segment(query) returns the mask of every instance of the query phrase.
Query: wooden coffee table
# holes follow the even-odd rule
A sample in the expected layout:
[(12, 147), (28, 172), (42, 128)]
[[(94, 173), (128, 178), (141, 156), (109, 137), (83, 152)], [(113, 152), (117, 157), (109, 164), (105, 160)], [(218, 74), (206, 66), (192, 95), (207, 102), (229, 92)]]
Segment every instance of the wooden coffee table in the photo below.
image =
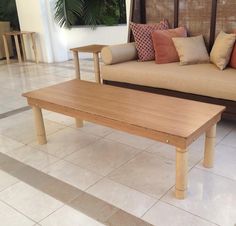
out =
[(204, 166), (209, 168), (213, 166), (214, 150), (214, 145), (216, 133), (216, 123), (221, 120), (221, 115), (226, 107), (193, 101), (149, 93), (88, 82), (76, 79), (67, 82), (23, 94), (27, 99), (29, 104), (33, 109), (38, 140), (39, 144), (44, 144), (47, 142), (41, 109), (46, 109), (50, 111), (61, 113), (76, 118), (81, 121), (85, 120), (137, 135), (145, 137), (177, 147), (176, 148), (176, 179), (175, 194), (176, 198), (182, 199), (186, 197), (187, 187), (188, 157), (188, 146), (202, 134), (206, 133), (205, 147)]

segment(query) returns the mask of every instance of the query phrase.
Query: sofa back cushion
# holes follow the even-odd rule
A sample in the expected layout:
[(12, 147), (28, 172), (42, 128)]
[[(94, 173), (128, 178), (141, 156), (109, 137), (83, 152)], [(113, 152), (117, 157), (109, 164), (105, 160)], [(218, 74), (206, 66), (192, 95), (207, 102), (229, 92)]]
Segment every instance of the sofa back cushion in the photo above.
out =
[(228, 64), (230, 60), (231, 55), (236, 38), (236, 34), (226, 34), (225, 32), (221, 31), (218, 35), (216, 39), (213, 47), (210, 54), (210, 58), (211, 62), (215, 64), (218, 68), (222, 70), (225, 69)]
[[(234, 48), (232, 52), (230, 63), (230, 65), (231, 67), (236, 69), (236, 41), (234, 47)], [(236, 29), (234, 33), (236, 34)]]
[(138, 54), (139, 61), (145, 61), (154, 60), (155, 56), (154, 48), (153, 46), (152, 39), (151, 35), (154, 30), (161, 30), (168, 29), (169, 27), (168, 22), (167, 20), (163, 20), (158, 24), (142, 24), (130, 23), (130, 27), (132, 31), (136, 45), (137, 50)]
[(179, 57), (173, 42), (172, 38), (175, 37), (187, 37), (187, 32), (185, 28), (184, 27), (180, 27), (175, 29), (161, 30), (156, 30), (152, 33), (152, 37), (155, 53), (155, 60), (157, 64), (161, 64), (175, 62), (179, 61)]
[(186, 65), (191, 64), (204, 63), (209, 62), (209, 57), (205, 44), (202, 34), (200, 36), (184, 38), (172, 38), (180, 59), (180, 65)]

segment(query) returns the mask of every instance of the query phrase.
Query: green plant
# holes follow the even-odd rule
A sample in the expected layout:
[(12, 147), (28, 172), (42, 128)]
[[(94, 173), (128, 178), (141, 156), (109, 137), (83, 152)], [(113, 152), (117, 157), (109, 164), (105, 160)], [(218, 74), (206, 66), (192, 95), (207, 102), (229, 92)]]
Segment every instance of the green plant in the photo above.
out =
[(55, 7), (56, 12), (55, 13), (55, 19), (59, 26), (64, 27), (69, 27), (75, 23), (77, 19), (77, 17), (82, 15), (83, 7), (83, 0), (57, 0)]
[(11, 25), (15, 30), (19, 30), (19, 24), (17, 10), (15, 0), (0, 0), (0, 21), (10, 21)]
[(93, 29), (97, 25), (101, 24), (108, 25), (113, 25), (126, 22), (125, 0), (57, 0), (55, 8), (55, 19), (58, 24), (62, 27), (70, 28), (71, 26), (78, 25), (90, 25)]

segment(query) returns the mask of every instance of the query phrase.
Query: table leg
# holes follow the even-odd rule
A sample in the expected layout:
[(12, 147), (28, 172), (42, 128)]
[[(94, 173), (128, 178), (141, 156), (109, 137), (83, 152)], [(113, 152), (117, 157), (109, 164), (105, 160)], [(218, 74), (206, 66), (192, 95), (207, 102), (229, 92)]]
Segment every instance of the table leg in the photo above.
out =
[(23, 60), (26, 61), (26, 54), (25, 49), (24, 38), (22, 34), (20, 36), (21, 44), (23, 55)]
[(204, 167), (208, 168), (212, 168), (214, 163), (214, 148), (215, 144), (216, 130), (216, 125), (213, 125), (207, 132), (206, 130), (205, 145), (204, 161), (203, 163)]
[(37, 51), (37, 48), (35, 38), (35, 33), (31, 33), (30, 35), (31, 37), (33, 52), (34, 50), (35, 62), (38, 64), (39, 63)]
[[(79, 52), (75, 51), (73, 51), (73, 55), (74, 61), (75, 70), (76, 74), (75, 74), (77, 79), (81, 79), (80, 73), (80, 69), (79, 56)], [(75, 118), (76, 126), (78, 128), (84, 127), (83, 126), (83, 120), (81, 120), (77, 118)]]
[(101, 83), (100, 72), (99, 57), (98, 53), (93, 53), (94, 65), (95, 75), (95, 79), (97, 83)]
[(38, 143), (42, 145), (47, 143), (46, 135), (45, 130), (43, 118), (41, 108), (34, 106), (32, 108), (34, 115), (35, 124), (37, 137)]
[(19, 63), (22, 63), (21, 53), (19, 44), (18, 37), (17, 35), (14, 35), (14, 37), (16, 48), (18, 60)]
[(75, 119), (76, 121), (76, 127), (79, 128), (83, 127), (83, 120), (77, 118)]
[(80, 69), (79, 56), (78, 57), (79, 52), (75, 51), (73, 51), (73, 55), (74, 61), (75, 70), (76, 74), (75, 74), (77, 79), (81, 79), (80, 73)]
[(10, 57), (8, 45), (7, 39), (5, 35), (1, 36), (3, 37), (4, 46), (6, 58), (7, 64), (11, 63), (10, 62)]
[(188, 153), (187, 149), (184, 149), (176, 148), (176, 178), (175, 193), (175, 197), (178, 199), (183, 199), (186, 197), (187, 193), (187, 186), (188, 180), (187, 176), (188, 168)]

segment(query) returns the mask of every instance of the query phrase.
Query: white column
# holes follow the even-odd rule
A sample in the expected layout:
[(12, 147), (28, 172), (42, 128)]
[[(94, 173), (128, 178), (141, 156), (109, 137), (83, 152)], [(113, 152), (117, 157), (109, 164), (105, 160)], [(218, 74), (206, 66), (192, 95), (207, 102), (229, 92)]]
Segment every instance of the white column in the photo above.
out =
[[(19, 19), (20, 27), (22, 31), (35, 31), (37, 34), (36, 39), (39, 57), (39, 61), (49, 63), (57, 61), (64, 61), (68, 59), (67, 48), (67, 43), (61, 40), (59, 29), (55, 24), (52, 9), (54, 2), (53, 0), (16, 0), (18, 15)], [(34, 56), (32, 51), (30, 47), (30, 43), (27, 39), (25, 42), (26, 48), (26, 52), (27, 58), (33, 60)], [(60, 51), (60, 54), (57, 52)]]

